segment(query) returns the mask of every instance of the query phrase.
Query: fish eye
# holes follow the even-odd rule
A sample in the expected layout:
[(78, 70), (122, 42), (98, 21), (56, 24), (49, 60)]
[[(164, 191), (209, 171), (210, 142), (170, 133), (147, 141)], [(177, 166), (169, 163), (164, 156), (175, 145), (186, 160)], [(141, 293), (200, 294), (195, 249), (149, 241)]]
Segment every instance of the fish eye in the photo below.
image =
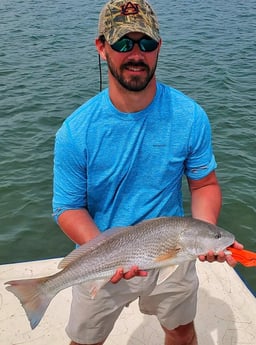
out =
[(215, 239), (218, 239), (222, 237), (220, 232), (216, 232), (218, 233), (215, 233)]

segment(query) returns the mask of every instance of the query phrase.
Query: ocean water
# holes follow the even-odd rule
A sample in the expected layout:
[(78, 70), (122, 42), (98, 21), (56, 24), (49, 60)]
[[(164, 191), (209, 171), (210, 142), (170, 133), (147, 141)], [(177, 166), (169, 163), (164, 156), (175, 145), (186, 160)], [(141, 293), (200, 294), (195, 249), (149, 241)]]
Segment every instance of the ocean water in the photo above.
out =
[[(0, 5), (0, 147), (0, 264), (67, 255), (74, 245), (60, 231), (51, 216), (53, 146), (55, 133), (63, 121), (72, 111), (99, 91), (98, 59), (94, 45), (97, 29), (98, 14), (105, 1), (73, 0), (40, 1), (36, 0), (1, 0)], [(214, 150), (218, 163), (217, 173), (223, 190), (223, 206), (219, 224), (234, 233), (239, 241), (248, 249), (256, 251), (256, 66), (256, 0), (228, 0), (188, 1), (150, 0), (159, 17), (163, 42), (157, 70), (158, 79), (184, 92), (199, 102), (207, 112), (212, 126)], [(252, 289), (256, 291), (256, 269), (238, 267), (239, 272)], [(189, 214), (189, 199), (187, 190), (184, 186), (185, 211)], [(106, 66), (103, 62), (103, 87), (107, 87)]]

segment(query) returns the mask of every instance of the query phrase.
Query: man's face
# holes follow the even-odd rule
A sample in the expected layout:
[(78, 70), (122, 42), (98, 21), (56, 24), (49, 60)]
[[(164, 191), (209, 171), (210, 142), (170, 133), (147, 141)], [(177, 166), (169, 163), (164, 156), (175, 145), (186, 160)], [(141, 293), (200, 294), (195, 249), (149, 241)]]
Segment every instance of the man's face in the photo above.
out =
[[(115, 79), (121, 86), (127, 90), (137, 92), (145, 89), (152, 79), (154, 77), (156, 68), (160, 45), (153, 51), (149, 52), (145, 52), (141, 51), (139, 45), (136, 43), (131, 51), (127, 52), (118, 52), (112, 49), (110, 45), (106, 43), (106, 48), (105, 52), (111, 79), (111, 77)], [(131, 33), (126, 36), (136, 41), (145, 36), (140, 33)]]

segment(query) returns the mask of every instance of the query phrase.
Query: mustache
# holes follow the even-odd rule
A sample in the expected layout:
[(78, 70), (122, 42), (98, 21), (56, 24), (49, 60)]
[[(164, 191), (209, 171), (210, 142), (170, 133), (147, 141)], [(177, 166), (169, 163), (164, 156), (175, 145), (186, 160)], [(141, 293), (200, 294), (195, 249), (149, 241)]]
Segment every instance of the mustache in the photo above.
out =
[(122, 69), (124, 69), (128, 67), (142, 67), (148, 70), (149, 70), (149, 68), (147, 64), (146, 64), (142, 61), (130, 61), (126, 63), (125, 62), (122, 66)]

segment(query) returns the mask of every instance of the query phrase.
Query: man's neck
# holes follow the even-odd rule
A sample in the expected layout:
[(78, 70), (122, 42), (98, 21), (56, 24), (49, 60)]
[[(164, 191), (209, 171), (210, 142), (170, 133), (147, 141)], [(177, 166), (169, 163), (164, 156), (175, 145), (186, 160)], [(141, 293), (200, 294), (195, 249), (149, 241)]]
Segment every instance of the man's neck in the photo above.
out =
[(113, 104), (118, 110), (122, 112), (131, 113), (138, 112), (146, 108), (152, 101), (155, 95), (156, 91), (156, 81), (154, 77), (148, 85), (144, 90), (135, 92), (136, 91), (130, 91), (125, 89), (121, 86), (114, 83), (110, 83), (109, 88), (109, 95), (111, 100)]

